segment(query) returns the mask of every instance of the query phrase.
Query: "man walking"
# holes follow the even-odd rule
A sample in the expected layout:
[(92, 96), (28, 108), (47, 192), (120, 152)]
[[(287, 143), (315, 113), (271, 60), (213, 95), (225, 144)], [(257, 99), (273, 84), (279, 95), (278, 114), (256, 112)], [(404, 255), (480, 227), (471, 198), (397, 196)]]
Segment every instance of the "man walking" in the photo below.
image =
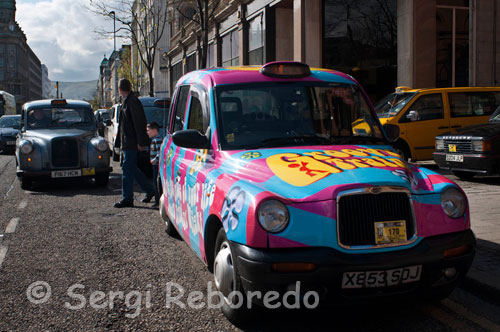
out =
[(149, 139), (146, 133), (146, 119), (143, 107), (139, 100), (131, 91), (131, 83), (126, 79), (120, 79), (118, 87), (119, 92), (123, 99), (119, 123), (119, 129), (118, 138), (120, 142), (122, 154), (122, 200), (114, 204), (114, 208), (133, 207), (133, 192), (134, 178), (138, 183), (142, 190), (147, 193), (143, 201), (150, 201), (154, 194), (154, 189), (151, 183), (142, 172), (138, 169), (137, 164), (138, 152), (145, 151), (149, 143)]

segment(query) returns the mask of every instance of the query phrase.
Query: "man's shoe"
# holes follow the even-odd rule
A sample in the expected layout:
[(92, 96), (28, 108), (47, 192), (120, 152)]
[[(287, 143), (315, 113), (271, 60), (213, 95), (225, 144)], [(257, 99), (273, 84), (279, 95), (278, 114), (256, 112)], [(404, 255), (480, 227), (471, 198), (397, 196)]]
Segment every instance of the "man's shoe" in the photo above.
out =
[(116, 208), (133, 207), (134, 205), (132, 201), (128, 201), (122, 200), (114, 204), (115, 209)]
[(152, 193), (146, 194), (146, 195), (142, 201), (144, 203), (149, 203), (154, 196), (154, 192)]
[(159, 208), (159, 203), (154, 203), (152, 206), (152, 208)]

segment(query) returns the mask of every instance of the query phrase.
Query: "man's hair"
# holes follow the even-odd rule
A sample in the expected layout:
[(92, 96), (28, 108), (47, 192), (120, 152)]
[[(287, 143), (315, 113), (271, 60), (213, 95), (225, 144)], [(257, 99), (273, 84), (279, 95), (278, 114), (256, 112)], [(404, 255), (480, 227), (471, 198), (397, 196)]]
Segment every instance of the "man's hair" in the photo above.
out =
[(132, 91), (131, 90), (131, 84), (129, 80), (125, 78), (121, 78), (123, 79), (120, 79), (118, 87), (123, 91), (128, 92)]
[(147, 124), (147, 127), (151, 128), (149, 129), (154, 129), (159, 130), (159, 124), (156, 122), (151, 122)]

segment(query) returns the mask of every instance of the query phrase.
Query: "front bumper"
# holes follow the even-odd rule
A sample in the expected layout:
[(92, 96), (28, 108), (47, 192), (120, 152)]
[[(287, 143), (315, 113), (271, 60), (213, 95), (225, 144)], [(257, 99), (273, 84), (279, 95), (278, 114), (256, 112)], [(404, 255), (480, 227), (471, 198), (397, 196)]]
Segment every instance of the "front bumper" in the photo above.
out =
[[(353, 304), (389, 296), (418, 297), (441, 291), (445, 292), (454, 288), (459, 281), (463, 279), (471, 265), (476, 249), (476, 240), (472, 230), (426, 238), (413, 248), (397, 251), (366, 254), (346, 254), (330, 248), (322, 248), (268, 249), (256, 249), (240, 244), (232, 242), (233, 254), (237, 259), (237, 267), (245, 292), (254, 291), (266, 292), (271, 291), (277, 291), (283, 294), (290, 285), (295, 285), (298, 280), (301, 284), (301, 292), (313, 290), (319, 293), (321, 299), (331, 303)], [(422, 269), (420, 281), (393, 286), (356, 289), (341, 289), (343, 272), (374, 271), (390, 270), (422, 264)], [(292, 273), (277, 272), (272, 269), (272, 263), (295, 262), (312, 263), (316, 265), (316, 269), (310, 272)], [(459, 247), (465, 245), (469, 246), (469, 250), (461, 255), (449, 258), (442, 256), (445, 250)], [(455, 267), (457, 272), (456, 276), (450, 279), (445, 279), (443, 269)]]
[[(62, 169), (40, 170), (35, 171), (29, 170), (17, 170), (16, 173), (17, 177), (21, 178), (32, 179), (37, 179), (41, 180), (46, 179), (52, 179), (52, 171), (61, 171), (74, 170), (77, 168), (69, 168), (67, 169)], [(86, 175), (82, 171), (82, 175), (77, 177), (92, 177), (99, 174), (108, 173), (112, 172), (113, 168), (108, 166), (109, 167), (105, 167), (95, 168), (95, 173), (91, 175)], [(82, 170), (82, 168), (78, 168), (78, 169)]]
[(466, 171), (478, 173), (487, 175), (494, 174), (498, 174), (500, 171), (500, 155), (469, 154), (463, 154), (463, 162), (456, 162), (446, 161), (446, 153), (442, 152), (434, 152), (433, 155), (435, 161), (440, 168), (444, 169), (460, 171)]

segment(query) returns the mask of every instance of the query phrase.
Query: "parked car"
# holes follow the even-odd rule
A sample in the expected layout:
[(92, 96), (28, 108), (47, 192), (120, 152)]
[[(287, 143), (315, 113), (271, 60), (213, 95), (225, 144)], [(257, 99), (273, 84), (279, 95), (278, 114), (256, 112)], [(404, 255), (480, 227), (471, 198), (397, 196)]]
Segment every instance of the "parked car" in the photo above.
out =
[(389, 144), (398, 138), (399, 127), (391, 125), (382, 126), (364, 91), (351, 76), (328, 69), (310, 69), (307, 65), (295, 62), (273, 62), (260, 67), (222, 68), (191, 72), (179, 79), (175, 90), (165, 138), (161, 149), (160, 174), (163, 190), (159, 209), (169, 235), (179, 234), (214, 274), (215, 286), (223, 296), (222, 311), (232, 321), (243, 319), (252, 313), (248, 308), (253, 302), (266, 306), (265, 296), (274, 290), (281, 295), (288, 291), (300, 291), (305, 302), (307, 294), (316, 294), (320, 300), (345, 304), (368, 300), (395, 299), (408, 302), (417, 297), (440, 298), (447, 296), (467, 273), (475, 253), (476, 241), (471, 229), (467, 197), (457, 185), (442, 175), (406, 162)]
[(98, 136), (96, 132), (97, 127), (93, 111), (89, 103), (77, 100), (54, 99), (29, 102), (23, 105), (22, 112), (22, 128), (16, 144), (16, 155), (17, 175), (23, 189), (30, 189), (33, 181), (48, 179), (76, 177), (93, 177), (97, 185), (104, 185), (108, 183), (109, 175), (112, 170), (110, 166), (110, 153), (108, 144), (104, 138)]
[(485, 175), (500, 174), (500, 107), (498, 107), (487, 123), (460, 128), (454, 133), (449, 132), (436, 137), (436, 152), (433, 153), (434, 161), (443, 169), (449, 169), (458, 177), (464, 179), (470, 179), (477, 174)]
[(13, 153), (15, 150), (17, 136), (21, 127), (21, 115), (5, 115), (0, 117), (0, 152), (5, 153)]
[(410, 158), (414, 161), (425, 160), (431, 160), (434, 149), (434, 143), (435, 137), (449, 131), (453, 132), (459, 128), (473, 124), (486, 123), (488, 119), (500, 104), (500, 87), (470, 87), (423, 89), (413, 89), (401, 87), (396, 89), (396, 92), (389, 95), (376, 104), (375, 108), (382, 124), (391, 124), (399, 126), (401, 134), (395, 146), (406, 159)]
[(114, 104), (109, 110), (109, 115), (110, 121), (106, 121), (106, 126), (104, 129), (104, 136), (109, 143), (109, 147), (113, 157), (113, 161), (120, 161), (120, 147), (116, 146), (117, 140), (119, 122), (120, 114), (121, 104)]
[(101, 123), (102, 125), (99, 126), (98, 130), (98, 134), (103, 137), (104, 137), (105, 127), (106, 124), (108, 124), (108, 120), (110, 120), (109, 113), (110, 112), (106, 109), (99, 109), (94, 112), (94, 114), (97, 123)]

